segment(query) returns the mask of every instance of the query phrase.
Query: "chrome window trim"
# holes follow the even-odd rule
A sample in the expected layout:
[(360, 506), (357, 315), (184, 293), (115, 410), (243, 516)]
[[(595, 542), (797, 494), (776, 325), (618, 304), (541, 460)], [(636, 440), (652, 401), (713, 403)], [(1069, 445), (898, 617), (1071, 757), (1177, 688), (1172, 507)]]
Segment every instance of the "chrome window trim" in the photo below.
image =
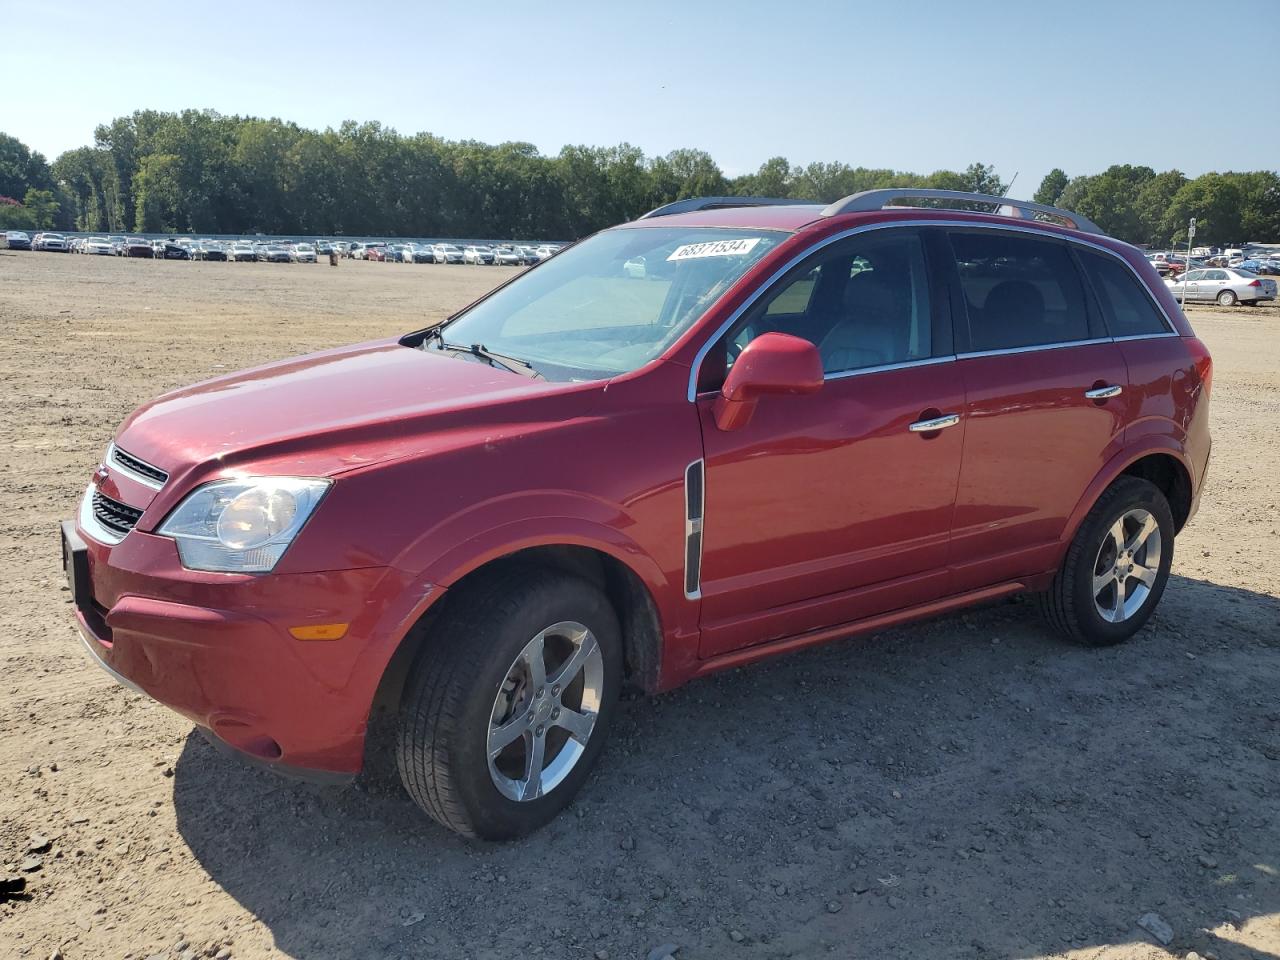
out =
[(79, 526), (82, 532), (97, 542), (107, 545), (115, 545), (120, 543), (127, 534), (120, 534), (107, 528), (99, 522), (93, 512), (92, 503), (92, 497), (95, 490), (92, 481), (86, 489), (85, 493), (81, 500), (78, 517)]
[[(164, 484), (133, 469), (116, 456), (120, 449), (111, 441), (104, 461), (105, 465), (124, 474), (134, 481), (157, 491), (163, 489)], [(167, 478), (167, 471), (163, 471), (157, 467), (129, 454), (130, 457), (150, 466), (157, 471), (165, 473)]]
[[(1127, 267), (1145, 290), (1146, 284), (1134, 266), (1114, 250), (1083, 237), (1070, 236), (1024, 224), (1002, 224), (948, 220), (913, 220), (883, 222), (861, 225), (833, 234), (792, 257), (755, 290), (704, 342), (695, 355), (691, 365), (686, 398), (691, 404), (699, 397), (696, 388), (702, 362), (715, 344), (778, 280), (808, 257), (832, 244), (859, 234), (881, 229), (935, 227), (961, 230), (980, 229), (1022, 233), (1087, 247), (1114, 258)], [(1161, 333), (1118, 338), (1113, 337), (978, 353), (958, 354), (959, 358), (1009, 352), (1020, 352), (1086, 344), (1181, 335), (1162, 303), (1153, 296), (1154, 301), (1168, 329)], [(852, 374), (856, 371), (843, 371), (823, 378), (829, 379)], [(863, 368), (866, 373), (873, 368)], [(929, 359), (953, 359), (946, 357)]]
[(1111, 338), (1116, 342), (1124, 342), (1140, 340), (1172, 338), (1180, 338), (1182, 335), (1174, 331), (1167, 331), (1159, 333), (1128, 335)]
[(955, 362), (957, 355), (950, 354), (942, 356), (859, 368), (853, 368), (824, 375), (824, 382), (857, 376), (924, 366)]
[(1028, 345), (1019, 347), (1003, 348), (993, 350), (973, 351), (957, 354), (957, 359), (964, 359), (1026, 353), (1109, 343), (1113, 342), (1113, 338), (1104, 337), (1081, 340)]

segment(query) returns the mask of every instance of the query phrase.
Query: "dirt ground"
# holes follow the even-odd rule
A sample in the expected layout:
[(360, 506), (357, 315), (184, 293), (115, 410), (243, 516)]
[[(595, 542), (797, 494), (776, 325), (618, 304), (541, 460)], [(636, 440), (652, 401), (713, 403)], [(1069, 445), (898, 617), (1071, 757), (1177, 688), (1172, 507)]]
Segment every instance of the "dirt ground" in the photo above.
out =
[[(0, 664), (0, 877), (24, 876), (27, 893), (0, 901), (0, 957), (131, 958), (201, 956), (327, 958), (643, 958), (663, 944), (679, 958), (1162, 958), (1280, 959), (1280, 308), (1193, 311), (1192, 319), (1215, 355), (1213, 465), (1200, 513), (1178, 540), (1173, 579), (1153, 622), (1128, 645), (1098, 652), (1071, 648), (1046, 634), (1025, 602), (1008, 603), (723, 674), (659, 698), (627, 701), (598, 770), (568, 814), (526, 841), (502, 846), (464, 842), (432, 824), (392, 783), (345, 789), (300, 786), (220, 756), (177, 715), (115, 684), (86, 658), (75, 635), (58, 557), (55, 522), (68, 516), (116, 426), (133, 406), (164, 389), (270, 359), (414, 328), (441, 317), (507, 275), (506, 269), (343, 262), (341, 266), (153, 262), (0, 251), (0, 411), (5, 454), (0, 460)], [(1172, 929), (1165, 947), (1137, 922), (1154, 912)]]

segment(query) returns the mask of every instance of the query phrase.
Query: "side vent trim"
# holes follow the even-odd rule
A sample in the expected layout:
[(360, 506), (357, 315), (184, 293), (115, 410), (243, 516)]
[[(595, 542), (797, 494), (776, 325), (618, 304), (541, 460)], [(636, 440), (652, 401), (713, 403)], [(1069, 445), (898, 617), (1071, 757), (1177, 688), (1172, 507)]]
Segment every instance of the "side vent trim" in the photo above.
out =
[(702, 558), (703, 525), (705, 502), (705, 484), (704, 461), (700, 458), (687, 466), (685, 473), (685, 597), (692, 600), (700, 599), (700, 577)]

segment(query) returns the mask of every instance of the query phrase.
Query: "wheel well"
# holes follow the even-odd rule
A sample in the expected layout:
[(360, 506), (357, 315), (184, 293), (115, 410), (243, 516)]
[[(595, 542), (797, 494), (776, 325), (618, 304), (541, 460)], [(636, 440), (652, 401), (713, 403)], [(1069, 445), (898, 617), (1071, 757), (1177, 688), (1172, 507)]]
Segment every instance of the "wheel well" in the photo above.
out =
[(1191, 505), (1191, 483), (1185, 467), (1173, 456), (1166, 454), (1151, 454), (1136, 461), (1123, 471), (1123, 475), (1135, 476), (1153, 483), (1163, 492), (1169, 503), (1175, 524), (1175, 532), (1180, 531), (1188, 519)]
[(366, 737), (366, 769), (377, 762), (374, 754), (381, 753), (394, 728), (394, 719), (406, 678), (420, 649), (430, 634), (432, 624), (452, 602), (464, 600), (469, 587), (511, 565), (534, 565), (567, 571), (597, 585), (606, 595), (616, 612), (622, 632), (625, 653), (624, 676), (627, 683), (646, 692), (657, 690), (661, 652), (661, 627), (656, 606), (646, 586), (630, 568), (610, 555), (591, 548), (568, 545), (531, 547), (496, 559), (470, 572), (452, 585), (441, 600), (430, 608), (408, 632), (391, 658), (374, 697)]

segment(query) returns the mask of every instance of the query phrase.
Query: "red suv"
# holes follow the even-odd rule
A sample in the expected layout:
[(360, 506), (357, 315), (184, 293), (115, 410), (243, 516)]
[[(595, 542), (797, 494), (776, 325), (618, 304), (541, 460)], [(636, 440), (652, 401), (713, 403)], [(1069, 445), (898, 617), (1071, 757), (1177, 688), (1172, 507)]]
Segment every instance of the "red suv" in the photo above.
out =
[(1209, 459), (1210, 356), (1143, 255), (1071, 212), (998, 198), (938, 191), (878, 190), (825, 206), (748, 198), (684, 200), (584, 240), (510, 281), (433, 329), (263, 366), (165, 395), (138, 410), (119, 428), (62, 543), (84, 644), (107, 671), (190, 718), (216, 742), (279, 768), (345, 778), (363, 769), (368, 731), (388, 718), (404, 787), (429, 814), (458, 833), (512, 838), (549, 821), (583, 784), (603, 744), (624, 681), (652, 694), (716, 670), (1025, 591), (1036, 594), (1051, 626), (1089, 646), (1122, 642), (1147, 622), (1167, 583), (1175, 535), (1194, 513)]

